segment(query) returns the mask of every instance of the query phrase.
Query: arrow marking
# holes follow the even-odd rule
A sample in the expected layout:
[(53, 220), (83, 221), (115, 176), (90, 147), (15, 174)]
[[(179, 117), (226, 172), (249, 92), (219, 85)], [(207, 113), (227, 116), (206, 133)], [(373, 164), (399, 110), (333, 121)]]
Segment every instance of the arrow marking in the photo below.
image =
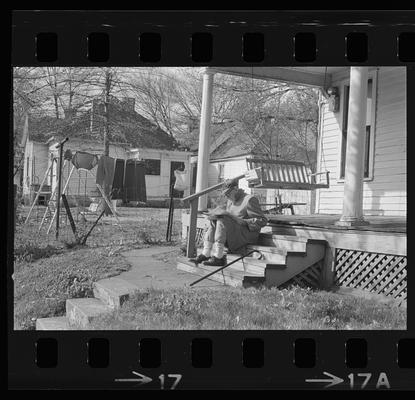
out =
[(137, 382), (139, 386), (140, 385), (148, 383), (152, 381), (152, 379), (135, 371), (132, 371), (133, 374), (139, 377), (140, 378), (116, 378), (115, 381), (118, 382)]
[(330, 377), (332, 379), (307, 379), (304, 381), (309, 382), (317, 382), (330, 383), (323, 388), (327, 388), (338, 384), (343, 382), (344, 381), (343, 379), (331, 374), (327, 372), (323, 372), (323, 374)]

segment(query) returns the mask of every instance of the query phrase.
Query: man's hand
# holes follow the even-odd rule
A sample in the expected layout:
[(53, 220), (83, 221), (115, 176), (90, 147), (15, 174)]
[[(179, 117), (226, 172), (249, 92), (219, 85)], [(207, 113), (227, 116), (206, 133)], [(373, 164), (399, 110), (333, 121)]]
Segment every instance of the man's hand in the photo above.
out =
[(243, 219), (232, 214), (229, 214), (224, 217), (229, 217), (235, 221), (237, 223), (242, 226), (247, 224), (247, 222)]

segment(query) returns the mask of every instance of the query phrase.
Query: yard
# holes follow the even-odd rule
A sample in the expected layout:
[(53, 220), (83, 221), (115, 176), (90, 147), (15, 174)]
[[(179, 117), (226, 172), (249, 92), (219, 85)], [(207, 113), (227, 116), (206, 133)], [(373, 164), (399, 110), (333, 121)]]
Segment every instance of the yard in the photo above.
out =
[[(160, 329), (406, 329), (406, 308), (350, 296), (296, 287), (281, 290), (275, 289), (247, 289), (227, 287), (206, 288), (196, 286), (192, 288), (150, 289), (141, 290), (114, 313), (96, 320), (91, 329), (113, 330)], [(15, 329), (34, 329), (36, 318), (59, 316), (65, 314), (65, 299), (79, 297), (92, 297), (92, 285), (95, 281), (127, 271), (130, 267), (121, 253), (126, 250), (161, 245), (176, 245), (180, 254), (181, 240), (180, 210), (175, 209), (172, 243), (165, 243), (168, 210), (147, 208), (120, 208), (122, 234), (113, 217), (105, 217), (97, 226), (84, 246), (76, 245), (70, 228), (62, 228), (61, 240), (56, 241), (53, 230), (48, 237), (45, 233), (38, 234), (38, 224), (35, 217), (27, 225), (23, 225), (23, 218), (28, 209), (24, 207), (16, 224), (14, 260), (14, 317)], [(167, 261), (170, 268), (175, 269), (175, 260), (171, 258)]]
[[(118, 274), (131, 268), (120, 253), (128, 249), (148, 247), (154, 244), (163, 245), (165, 241), (168, 209), (134, 208), (121, 208), (123, 233), (116, 224), (114, 217), (104, 217), (92, 232), (84, 246), (76, 245), (73, 234), (69, 227), (63, 227), (60, 234), (60, 240), (56, 241), (54, 229), (46, 236), (46, 226), (39, 235), (38, 230), (39, 224), (35, 216), (26, 224), (22, 224), (28, 211), (28, 207), (23, 207), (20, 211), (15, 231), (14, 262), (14, 317), (15, 329), (34, 329), (36, 318), (57, 316), (65, 314), (65, 302), (67, 298), (92, 297), (92, 285), (95, 281)], [(175, 210), (174, 225), (171, 241), (179, 246), (180, 218), (180, 210)], [(85, 230), (93, 223), (89, 222), (83, 226), (77, 223), (78, 230)]]

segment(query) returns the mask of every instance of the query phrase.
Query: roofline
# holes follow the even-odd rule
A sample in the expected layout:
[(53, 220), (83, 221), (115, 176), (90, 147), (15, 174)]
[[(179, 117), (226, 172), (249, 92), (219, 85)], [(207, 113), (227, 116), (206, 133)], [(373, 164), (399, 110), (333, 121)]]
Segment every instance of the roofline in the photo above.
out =
[[(102, 144), (98, 140), (94, 140), (86, 138), (75, 137), (73, 138), (69, 138), (68, 142), (70, 142), (72, 140), (80, 140), (86, 142), (98, 143)], [(131, 147), (133, 146), (129, 143), (125, 142), (109, 142), (110, 145), (114, 145)], [(59, 141), (56, 136), (52, 136), (44, 143), (48, 144), (54, 140), (57, 142)], [(65, 135), (62, 135), (62, 139), (64, 136)]]
[(192, 151), (187, 151), (172, 149), (160, 149), (156, 148), (140, 147), (136, 147), (133, 149), (127, 151), (132, 152), (138, 152), (141, 150), (148, 150), (162, 152), (169, 152), (180, 153), (188, 155), (192, 155), (191, 152)]
[(227, 157), (213, 158), (209, 160), (209, 162), (213, 162), (228, 161), (232, 159), (244, 158), (247, 156), (253, 155), (253, 152), (247, 152), (249, 153), (244, 153), (232, 156)]

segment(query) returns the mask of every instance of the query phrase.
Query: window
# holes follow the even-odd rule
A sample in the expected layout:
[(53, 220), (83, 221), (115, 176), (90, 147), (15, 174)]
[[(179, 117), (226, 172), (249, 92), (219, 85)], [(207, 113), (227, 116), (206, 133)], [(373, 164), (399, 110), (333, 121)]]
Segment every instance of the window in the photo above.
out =
[(145, 161), (144, 159), (145, 165), (145, 174), (148, 175), (160, 175), (160, 169), (161, 161), (157, 159), (146, 159)]
[[(373, 144), (373, 129), (372, 112), (373, 108), (372, 106), (374, 94), (373, 85), (373, 79), (368, 80), (367, 102), (366, 125), (365, 149), (364, 168), (364, 178), (369, 178), (371, 171), (371, 155)], [(348, 115), (350, 85), (344, 85), (343, 108), (343, 123), (341, 147), (341, 156), (340, 179), (344, 179), (345, 175), (345, 166), (347, 142)]]
[(224, 175), (225, 165), (223, 163), (219, 163), (221, 164), (218, 164), (219, 175), (218, 176), (218, 181), (219, 183), (224, 181), (225, 180)]

